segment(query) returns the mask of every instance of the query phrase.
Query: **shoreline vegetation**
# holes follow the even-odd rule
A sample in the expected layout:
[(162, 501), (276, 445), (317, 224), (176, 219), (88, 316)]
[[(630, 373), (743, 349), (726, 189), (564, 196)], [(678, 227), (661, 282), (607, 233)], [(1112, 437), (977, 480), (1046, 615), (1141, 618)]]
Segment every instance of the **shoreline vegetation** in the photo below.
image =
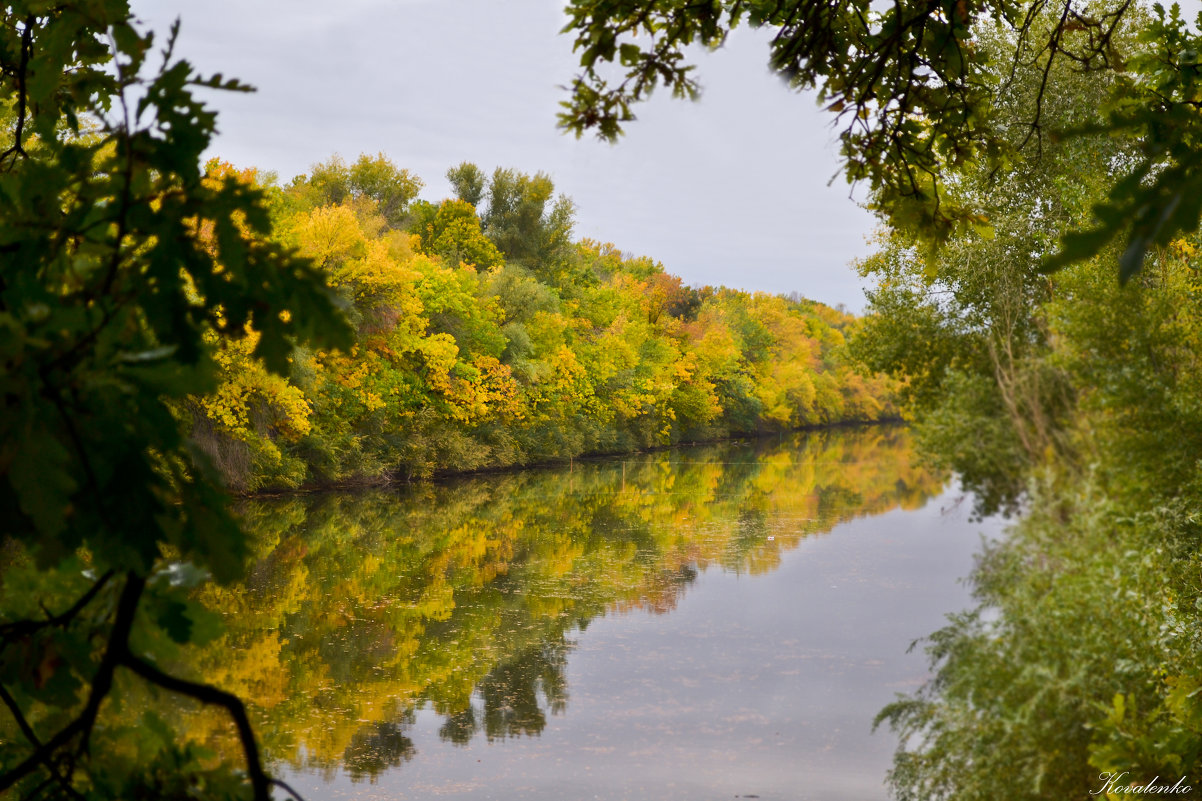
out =
[(910, 424), (902, 415), (867, 421), (844, 421), (804, 426), (776, 431), (751, 432), (703, 440), (690, 440), (626, 451), (594, 452), (536, 462), (469, 470), (441, 470), (417, 480), (404, 480), (388, 475), (358, 482), (349, 480), (342, 483), (323, 485), (311, 484), (289, 489), (267, 489), (238, 494), (238, 498), (251, 501), (285, 498), (295, 495), (345, 492), (411, 486), (419, 481), (428, 481), (436, 484), (477, 477), (500, 476), (529, 471), (554, 470), (578, 463), (599, 463), (615, 461), (623, 457), (640, 456), (699, 446), (746, 443), (751, 444), (785, 436), (805, 435), (883, 427), (909, 428)]
[[(947, 201), (980, 208), (991, 228), (958, 232), (933, 252), (905, 231), (891, 231), (860, 271), (876, 284), (857, 351), (873, 368), (908, 377), (904, 399), (919, 448), (972, 492), (980, 515), (1003, 511), (1017, 517), (1004, 538), (985, 547), (970, 578), (975, 607), (954, 615), (925, 641), (934, 677), (883, 710), (876, 723), (893, 728), (899, 744), (888, 785), (897, 800), (996, 799), (1000, 776), (1014, 777), (1005, 790), (1009, 799), (1121, 798), (1128, 789), (1202, 777), (1202, 514), (1202, 262), (1198, 232), (1175, 234), (1163, 245), (1127, 244), (1091, 227), (1104, 204), (1114, 201), (1113, 170), (1151, 151), (1150, 138), (1131, 126), (1106, 132), (1101, 112), (1114, 97), (1131, 98), (1122, 75), (1094, 76), (1060, 64), (1046, 71), (1025, 65), (998, 94), (1007, 119), (1024, 119), (1047, 92), (1048, 129), (1089, 131), (1044, 144), (1037, 155), (995, 171), (981, 164), (965, 172)], [(1173, 41), (1181, 22), (1174, 8), (1171, 18), (1148, 17), (1116, 38), (1117, 47), (1159, 67), (1165, 62), (1153, 43)], [(1048, 256), (1060, 245), (1078, 254), (1063, 268), (1049, 272)], [(998, 125), (1000, 135), (1022, 137), (1021, 125)]]
[(179, 410), (194, 445), (208, 458), (228, 490), (242, 496), (405, 483), (429, 478), (557, 464), (590, 455), (609, 455), (840, 424), (897, 421), (898, 380), (864, 373), (847, 351), (861, 320), (843, 311), (805, 298), (687, 285), (650, 258), (630, 256), (611, 244), (573, 238), (574, 208), (545, 175), (497, 169), (490, 176), (466, 161), (447, 172), (457, 196), (434, 203), (418, 198), (423, 181), (380, 154), (347, 163), (337, 156), (283, 185), (273, 176), (211, 160), (208, 180), (234, 180), (265, 191), (272, 224), (271, 242), (310, 259), (340, 297), (353, 328), (353, 343), (339, 350), (296, 348), (283, 375), (271, 374), (255, 356), (257, 341), (253, 328), (213, 335), (218, 371), (217, 390), (188, 399)]

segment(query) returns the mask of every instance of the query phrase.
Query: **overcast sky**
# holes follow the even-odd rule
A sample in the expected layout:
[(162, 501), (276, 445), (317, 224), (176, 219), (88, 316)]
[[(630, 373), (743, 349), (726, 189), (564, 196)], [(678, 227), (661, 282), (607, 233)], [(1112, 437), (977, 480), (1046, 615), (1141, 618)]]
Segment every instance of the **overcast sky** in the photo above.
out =
[(164, 32), (177, 15), (183, 22), (178, 52), (202, 70), (237, 77), (259, 88), (252, 96), (213, 93), (221, 133), (212, 152), (237, 164), (275, 171), (285, 181), (337, 153), (352, 161), (361, 153), (381, 153), (425, 179), (424, 198), (435, 201), (450, 194), (446, 168), (468, 159), (490, 172), (498, 166), (550, 173), (558, 189), (577, 203), (577, 235), (614, 243), (627, 252), (654, 257), (690, 284), (723, 284), (750, 290), (792, 292), (859, 311), (863, 305), (862, 282), (848, 263), (867, 254), (874, 218), (853, 201), (843, 177), (828, 185), (837, 168), (834, 134), (812, 96), (794, 93), (766, 71), (766, 36), (743, 30), (721, 50), (701, 57), (699, 74), (706, 91), (698, 104), (673, 100), (665, 93), (635, 111), (639, 118), (617, 146), (561, 134), (554, 125), (563, 86), (576, 73), (570, 37), (557, 34), (565, 22), (560, 0), (291, 0), (133, 0), (134, 13), (151, 27)]

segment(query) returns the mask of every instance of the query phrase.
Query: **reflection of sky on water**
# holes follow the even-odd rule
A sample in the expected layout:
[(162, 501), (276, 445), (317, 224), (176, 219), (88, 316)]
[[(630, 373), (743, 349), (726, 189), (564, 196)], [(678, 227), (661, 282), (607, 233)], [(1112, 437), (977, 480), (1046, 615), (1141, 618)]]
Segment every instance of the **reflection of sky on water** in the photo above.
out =
[[(897, 510), (839, 525), (829, 535), (808, 538), (784, 554), (776, 571), (752, 576), (712, 568), (699, 575), (670, 614), (609, 614), (570, 634), (575, 644), (566, 657), (567, 712), (553, 715), (540, 695), (547, 722), (538, 737), (473, 738), (458, 747), (444, 738), (446, 719), (425, 708), (383, 739), (403, 737), (416, 755), (398, 770), (385, 770), (373, 781), (351, 782), (344, 772), (328, 781), (318, 775), (292, 774), (286, 778), (307, 798), (603, 799), (809, 799), (863, 801), (885, 797), (882, 781), (894, 744), (890, 732), (869, 733), (873, 716), (898, 692), (915, 690), (926, 676), (926, 659), (921, 650), (907, 654), (910, 643), (939, 627), (945, 614), (968, 605), (968, 589), (957, 580), (968, 573), (981, 531), (997, 534), (998, 522), (969, 523), (967, 506), (947, 492), (916, 511)], [(762, 523), (783, 534), (801, 523), (783, 514)]]

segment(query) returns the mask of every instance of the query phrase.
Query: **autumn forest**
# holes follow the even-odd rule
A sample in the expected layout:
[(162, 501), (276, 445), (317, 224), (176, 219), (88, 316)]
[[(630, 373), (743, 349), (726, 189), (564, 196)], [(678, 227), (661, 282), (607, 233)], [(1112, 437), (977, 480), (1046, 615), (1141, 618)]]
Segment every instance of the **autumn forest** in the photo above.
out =
[(294, 354), (288, 375), (273, 375), (253, 357), (257, 334), (218, 340), (219, 385), (213, 393), (191, 398), (185, 406), (194, 440), (213, 459), (228, 486), (245, 491), (413, 479), (449, 472), (502, 467), (839, 423), (897, 419), (893, 380), (865, 372), (849, 357), (847, 342), (859, 323), (853, 316), (814, 301), (685, 284), (650, 258), (629, 256), (613, 245), (573, 239), (573, 204), (546, 177), (499, 168), (489, 177), (469, 162), (448, 171), (458, 196), (435, 203), (417, 198), (423, 182), (382, 155), (364, 156), (349, 164), (337, 157), (282, 186), (220, 163), (210, 163), (209, 181), (227, 177), (264, 187), (269, 202), (275, 239), (316, 263), (345, 302), (355, 341), (343, 350), (302, 349)]
[(851, 266), (868, 286), (862, 315), (803, 297), (688, 283), (650, 256), (578, 235), (575, 204), (544, 172), (448, 164), (449, 197), (431, 197), (398, 152), (329, 157), (293, 177), (223, 160), (212, 96), (245, 96), (242, 81), (197, 68), (178, 51), (181, 22), (153, 31), (121, 0), (21, 0), (4, 7), (0, 52), (0, 797), (31, 801), (371, 797), (675, 799), (724, 798), (960, 801), (1196, 796), (1202, 780), (1202, 84), (1202, 16), (1132, 0), (716, 1), (569, 0), (559, 22), (578, 71), (561, 90), (559, 129), (618, 143), (653, 92), (697, 100), (702, 88), (695, 61), (723, 49), (736, 29), (757, 28), (774, 79), (819, 105), (838, 142), (842, 172), (880, 224), (869, 254)]

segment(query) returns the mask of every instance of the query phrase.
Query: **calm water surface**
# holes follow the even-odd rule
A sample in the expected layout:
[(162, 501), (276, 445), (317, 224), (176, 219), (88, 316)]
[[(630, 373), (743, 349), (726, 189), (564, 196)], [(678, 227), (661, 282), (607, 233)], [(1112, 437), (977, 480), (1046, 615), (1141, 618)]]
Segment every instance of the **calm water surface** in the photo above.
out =
[(915, 690), (926, 677), (925, 657), (906, 648), (970, 601), (958, 579), (967, 574), (986, 525), (968, 522), (968, 504), (917, 466), (902, 428), (784, 438), (781, 442), (707, 446), (390, 492), (294, 499), (249, 507), (262, 558), (245, 588), (207, 599), (226, 611), (231, 634), (210, 648), (208, 668), (256, 702), (252, 710), (275, 770), (307, 798), (620, 799), (884, 799), (883, 779), (895, 743), (888, 731), (871, 734), (871, 719), (896, 693)]

